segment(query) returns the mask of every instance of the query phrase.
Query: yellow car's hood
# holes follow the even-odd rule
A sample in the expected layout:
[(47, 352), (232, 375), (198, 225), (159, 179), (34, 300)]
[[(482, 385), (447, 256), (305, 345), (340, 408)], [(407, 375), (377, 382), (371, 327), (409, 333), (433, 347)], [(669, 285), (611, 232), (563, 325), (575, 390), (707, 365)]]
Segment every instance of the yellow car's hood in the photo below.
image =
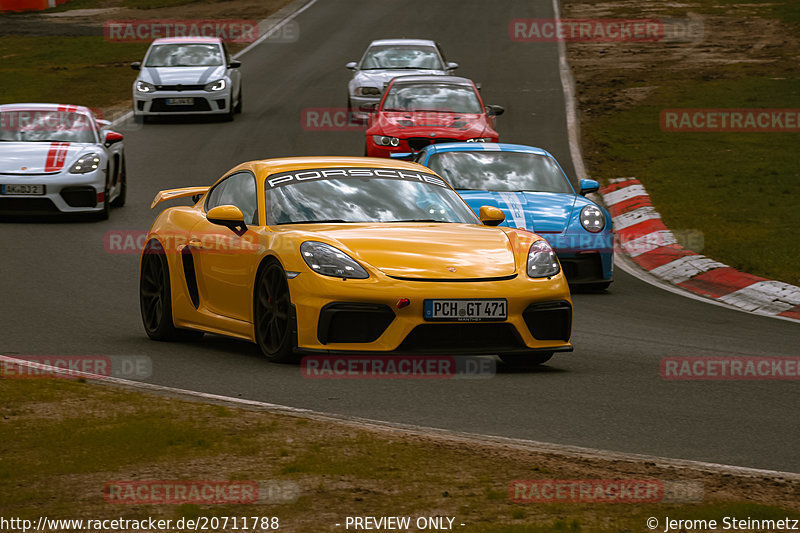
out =
[(324, 234), (343, 244), (355, 258), (371, 265), (389, 276), (405, 278), (449, 280), (504, 277), (513, 275), (516, 271), (514, 250), (505, 232), (497, 228), (464, 224), (430, 224), (426, 223), (400, 224), (391, 223), (348, 227), (326, 228)]

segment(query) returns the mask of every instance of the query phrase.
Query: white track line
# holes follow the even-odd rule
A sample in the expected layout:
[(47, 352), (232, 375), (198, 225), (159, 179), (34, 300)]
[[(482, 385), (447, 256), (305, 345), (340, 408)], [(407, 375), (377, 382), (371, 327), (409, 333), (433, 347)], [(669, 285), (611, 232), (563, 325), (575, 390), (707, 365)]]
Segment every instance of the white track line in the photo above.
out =
[(248, 407), (271, 413), (349, 425), (357, 428), (383, 432), (397, 433), (428, 438), (437, 438), (453, 442), (503, 447), (522, 451), (554, 455), (561, 457), (635, 463), (650, 463), (659, 468), (682, 468), (703, 472), (728, 474), (743, 477), (769, 478), (800, 482), (800, 473), (786, 472), (680, 459), (667, 458), (642, 454), (618, 452), (585, 447), (557, 444), (521, 439), (468, 433), (408, 424), (395, 423), (357, 417), (331, 414), (307, 409), (290, 407), (277, 404), (224, 396), (111, 377), (102, 376), (65, 369), (21, 359), (0, 355), (0, 363), (24, 366), (52, 373), (83, 377), (99, 384), (107, 383), (134, 389), (180, 397), (199, 399), (207, 402), (228, 404), (239, 407)]

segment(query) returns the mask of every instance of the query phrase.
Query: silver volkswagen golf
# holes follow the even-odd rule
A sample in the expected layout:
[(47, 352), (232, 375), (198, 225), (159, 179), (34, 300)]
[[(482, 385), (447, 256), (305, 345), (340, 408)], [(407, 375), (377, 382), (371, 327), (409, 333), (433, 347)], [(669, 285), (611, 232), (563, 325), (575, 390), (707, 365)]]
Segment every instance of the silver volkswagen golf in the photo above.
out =
[(232, 121), (234, 113), (240, 113), (242, 109), (240, 62), (231, 58), (226, 46), (221, 39), (204, 37), (177, 37), (156, 39), (149, 48), (143, 62), (132, 63), (130, 67), (140, 72), (133, 86), (133, 111), (136, 121), (151, 116), (186, 115), (192, 114), (220, 115)]
[(457, 63), (447, 62), (439, 44), (431, 40), (413, 39), (385, 39), (372, 41), (360, 61), (347, 63), (346, 67), (354, 71), (353, 77), (348, 86), (348, 113), (352, 120), (365, 121), (369, 116), (369, 106), (380, 101), (384, 88), (394, 77), (413, 74), (450, 75), (458, 67)]

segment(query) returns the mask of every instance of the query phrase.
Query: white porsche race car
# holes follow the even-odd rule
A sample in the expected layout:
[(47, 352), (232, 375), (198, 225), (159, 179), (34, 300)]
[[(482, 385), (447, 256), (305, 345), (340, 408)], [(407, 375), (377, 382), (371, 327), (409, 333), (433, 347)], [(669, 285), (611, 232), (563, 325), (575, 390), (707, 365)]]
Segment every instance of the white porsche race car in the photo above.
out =
[(123, 136), (109, 129), (110, 123), (97, 118), (90, 109), (82, 106), (50, 104), (0, 104), (0, 215), (32, 215), (70, 213), (95, 213), (100, 220), (108, 218), (110, 206), (124, 206), (126, 195), (126, 178)]

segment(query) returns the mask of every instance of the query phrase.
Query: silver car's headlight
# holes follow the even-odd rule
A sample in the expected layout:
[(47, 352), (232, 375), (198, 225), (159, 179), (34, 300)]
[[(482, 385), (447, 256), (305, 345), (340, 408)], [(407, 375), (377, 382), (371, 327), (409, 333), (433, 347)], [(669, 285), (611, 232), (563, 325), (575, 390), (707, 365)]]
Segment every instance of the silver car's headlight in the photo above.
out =
[(381, 146), (390, 146), (395, 147), (399, 146), (400, 142), (398, 138), (389, 136), (377, 135), (373, 135), (373, 139), (375, 143)]
[(605, 226), (605, 218), (601, 210), (597, 207), (593, 205), (588, 205), (583, 208), (580, 213), (580, 221), (583, 228), (590, 232), (595, 233), (602, 231)]
[(157, 89), (154, 85), (147, 82), (137, 80), (135, 86), (137, 92), (144, 93), (149, 93), (153, 92)]
[(355, 260), (340, 250), (330, 245), (321, 242), (313, 241), (307, 241), (302, 243), (300, 248), (302, 256), (307, 265), (314, 271), (323, 275), (341, 278), (362, 279), (368, 278), (369, 276), (365, 269), (358, 264)]
[(226, 88), (227, 84), (226, 79), (221, 79), (209, 83), (205, 85), (204, 90), (211, 92), (221, 91)]
[(555, 253), (548, 243), (544, 240), (538, 240), (531, 245), (528, 256), (527, 265), (527, 273), (529, 277), (534, 278), (551, 277), (559, 273), (560, 266)]
[(355, 89), (355, 96), (378, 96), (381, 94), (381, 90), (375, 87), (362, 86)]
[(99, 167), (101, 160), (98, 154), (94, 153), (90, 153), (82, 156), (72, 165), (69, 171), (70, 173), (83, 174), (95, 171)]

